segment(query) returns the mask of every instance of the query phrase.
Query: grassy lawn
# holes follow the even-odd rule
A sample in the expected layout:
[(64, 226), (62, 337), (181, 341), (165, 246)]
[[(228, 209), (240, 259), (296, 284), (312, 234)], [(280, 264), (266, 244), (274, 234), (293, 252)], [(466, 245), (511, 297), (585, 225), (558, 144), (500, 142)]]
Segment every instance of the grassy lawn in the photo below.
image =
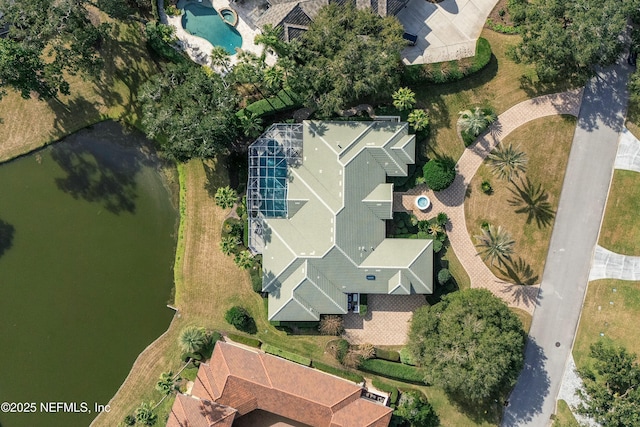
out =
[(540, 85), (531, 66), (515, 63), (506, 57), (506, 52), (509, 47), (518, 43), (519, 36), (503, 35), (484, 28), (481, 36), (489, 41), (494, 56), (486, 67), (477, 73), (457, 82), (442, 84), (435, 84), (413, 87), (416, 92), (417, 108), (425, 108), (429, 112), (431, 123), (431, 135), (428, 142), (428, 154), (448, 155), (457, 161), (464, 149), (464, 145), (457, 136), (456, 127), (459, 112), (477, 105), (484, 106), (492, 106), (499, 114), (516, 104), (527, 99), (544, 94), (564, 91), (568, 87), (563, 83), (552, 85)]
[(589, 362), (589, 346), (599, 340), (619, 346), (624, 346), (631, 353), (640, 354), (640, 342), (637, 337), (637, 331), (635, 327), (640, 321), (640, 282), (605, 279), (591, 282), (589, 284), (586, 298), (583, 307), (579, 326), (573, 350), (573, 355), (578, 368), (586, 366)]
[(120, 120), (137, 125), (138, 119), (135, 104), (138, 87), (147, 77), (156, 72), (157, 68), (147, 51), (142, 34), (141, 22), (125, 23), (108, 19), (106, 15), (89, 7), (93, 15), (103, 22), (109, 22), (113, 25), (111, 36), (104, 41), (100, 54), (104, 61), (104, 74), (99, 80), (91, 79), (84, 80), (80, 75), (67, 77), (71, 88), (71, 96), (60, 96), (60, 101), (53, 100), (43, 101), (33, 98), (26, 100), (21, 97), (19, 93), (9, 90), (0, 102), (0, 162), (28, 152), (54, 141), (91, 124), (109, 118)]
[[(471, 181), (468, 198), (465, 202), (465, 213), (468, 232), (472, 236), (480, 234), (482, 222), (487, 222), (496, 226), (501, 225), (509, 232), (515, 241), (515, 259), (521, 257), (533, 270), (534, 283), (539, 283), (543, 271), (553, 226), (553, 218), (547, 226), (538, 227), (535, 219), (527, 224), (527, 213), (515, 213), (518, 208), (508, 204), (515, 197), (511, 191), (512, 185), (495, 177), (486, 160)], [(509, 143), (527, 153), (528, 161), (526, 177), (535, 185), (541, 185), (548, 195), (548, 201), (556, 212), (566, 166), (575, 128), (575, 118), (567, 116), (554, 116), (534, 120), (520, 127), (505, 138), (503, 144), (508, 145)], [(490, 196), (481, 191), (481, 183), (487, 179), (492, 185), (494, 192)], [(490, 267), (496, 276), (509, 278), (496, 267)]]
[(444, 255), (442, 256), (442, 260), (448, 262), (448, 268), (451, 274), (455, 280), (460, 290), (470, 288), (470, 279), (466, 271), (463, 266), (460, 262), (452, 248), (449, 246), (446, 251)]
[(640, 208), (640, 173), (624, 170), (615, 170), (610, 190), (598, 244), (614, 252), (636, 256), (640, 255), (640, 248), (638, 244), (640, 240), (640, 227), (632, 225), (637, 224)]
[(564, 400), (558, 400), (557, 405), (557, 412), (555, 415), (555, 419), (552, 426), (555, 427), (579, 427), (579, 424), (575, 418), (568, 405)]
[(529, 331), (531, 326), (532, 320), (532, 315), (525, 311), (521, 309), (514, 307), (509, 307), (509, 308), (521, 321), (522, 322), (524, 331), (528, 334)]

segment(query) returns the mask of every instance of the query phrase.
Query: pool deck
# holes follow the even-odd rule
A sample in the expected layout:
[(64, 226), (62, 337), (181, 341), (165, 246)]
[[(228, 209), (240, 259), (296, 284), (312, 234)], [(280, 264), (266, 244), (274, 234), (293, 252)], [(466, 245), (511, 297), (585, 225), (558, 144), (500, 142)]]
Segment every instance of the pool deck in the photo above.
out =
[[(176, 31), (176, 35), (185, 51), (194, 62), (203, 65), (212, 66), (210, 56), (213, 46), (210, 42), (200, 37), (189, 34), (182, 26), (182, 16), (169, 16), (165, 14), (162, 5), (159, 4), (159, 11), (161, 22), (175, 27)], [(252, 52), (259, 56), (262, 55), (263, 47), (254, 44), (254, 39), (256, 35), (261, 33), (259, 29), (249, 24), (250, 20), (247, 19), (246, 12), (235, 4), (231, 4), (229, 0), (204, 0), (200, 3), (207, 5), (212, 5), (218, 11), (224, 7), (232, 9), (238, 14), (238, 23), (235, 27), (242, 37), (242, 41), (241, 50)], [(195, 3), (198, 1), (190, 0), (180, 0), (177, 5), (180, 10), (188, 3)], [(271, 65), (275, 62), (275, 58), (271, 55), (267, 55), (266, 60), (267, 64)], [(237, 55), (231, 55), (230, 60), (232, 65), (237, 63)]]

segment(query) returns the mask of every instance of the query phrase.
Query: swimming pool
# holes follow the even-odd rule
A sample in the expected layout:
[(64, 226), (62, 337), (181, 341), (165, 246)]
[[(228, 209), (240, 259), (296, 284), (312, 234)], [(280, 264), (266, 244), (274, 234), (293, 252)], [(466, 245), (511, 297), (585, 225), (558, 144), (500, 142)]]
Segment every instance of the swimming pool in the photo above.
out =
[(182, 26), (188, 33), (205, 39), (215, 46), (221, 46), (231, 55), (236, 54), (236, 49), (242, 46), (242, 38), (239, 32), (230, 25), (228, 25), (215, 9), (205, 4), (189, 2), (183, 6)]

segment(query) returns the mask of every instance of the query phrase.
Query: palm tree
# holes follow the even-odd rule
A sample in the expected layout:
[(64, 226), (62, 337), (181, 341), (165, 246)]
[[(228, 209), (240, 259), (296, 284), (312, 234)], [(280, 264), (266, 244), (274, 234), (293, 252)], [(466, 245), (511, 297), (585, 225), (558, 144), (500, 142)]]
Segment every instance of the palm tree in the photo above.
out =
[(236, 191), (229, 186), (221, 187), (217, 189), (214, 197), (216, 205), (224, 209), (230, 208), (236, 203), (238, 196)]
[(548, 201), (548, 193), (539, 185), (535, 185), (526, 177), (526, 181), (520, 180), (520, 187), (514, 182), (512, 182), (515, 189), (509, 189), (514, 196), (514, 198), (508, 201), (511, 206), (520, 207), (514, 212), (527, 214), (527, 224), (530, 224), (534, 218), (539, 228), (545, 227), (549, 225), (553, 219), (555, 214), (550, 203)]
[(179, 343), (180, 347), (184, 352), (189, 353), (195, 353), (201, 350), (205, 346), (207, 341), (207, 337), (205, 329), (201, 327), (192, 326), (188, 326), (182, 330), (179, 339)]
[(245, 110), (244, 113), (239, 115), (240, 125), (243, 131), (243, 134), (248, 137), (255, 138), (261, 134), (263, 129), (262, 122), (264, 121), (257, 115), (249, 111)]
[(427, 233), (433, 236), (438, 236), (439, 234), (444, 232), (444, 229), (442, 225), (434, 221), (435, 222), (430, 223), (427, 228)]
[(152, 426), (156, 424), (158, 418), (157, 414), (154, 414), (150, 403), (143, 402), (136, 410), (136, 421), (141, 424), (147, 426)]
[(238, 244), (238, 240), (236, 237), (232, 236), (227, 236), (222, 238), (220, 242), (220, 248), (224, 255), (229, 255), (234, 252)]
[(414, 130), (418, 132), (426, 129), (429, 124), (429, 117), (426, 111), (422, 109), (414, 110), (408, 115), (408, 121), (410, 125), (414, 128)]
[(284, 79), (284, 71), (278, 65), (271, 67), (267, 68), (264, 73), (264, 83), (271, 91), (276, 92), (282, 88)]
[(515, 177), (519, 176), (519, 172), (526, 173), (528, 158), (526, 153), (515, 148), (510, 144), (506, 147), (500, 144), (495, 150), (491, 152), (488, 158), (492, 171), (497, 177), (511, 181)]
[(221, 46), (214, 46), (211, 52), (211, 61), (213, 66), (222, 67), (228, 74), (230, 65), (230, 56), (226, 50)]
[(459, 112), (459, 123), (463, 131), (476, 136), (480, 134), (487, 126), (489, 124), (496, 120), (495, 113), (486, 111), (476, 106), (474, 110), (467, 110)]
[(252, 267), (254, 262), (253, 257), (249, 251), (247, 250), (243, 250), (236, 254), (234, 258), (234, 261), (237, 266), (243, 269), (248, 269)]
[(164, 372), (160, 375), (158, 382), (156, 384), (156, 389), (166, 395), (170, 394), (175, 388), (175, 382), (172, 371)]
[(482, 229), (482, 234), (475, 236), (478, 242), (475, 246), (480, 249), (479, 253), (482, 258), (490, 261), (492, 266), (496, 261), (503, 266), (508, 261), (513, 253), (515, 242), (507, 231), (500, 226), (496, 228), (492, 225), (485, 229)]
[(288, 46), (281, 38), (282, 31), (282, 27), (275, 27), (270, 24), (266, 24), (262, 29), (260, 34), (256, 35), (253, 42), (257, 45), (262, 45), (266, 48), (272, 49), (279, 57), (286, 55)]
[(398, 110), (402, 111), (410, 109), (416, 104), (415, 94), (410, 88), (404, 87), (405, 88), (400, 88), (392, 94), (393, 104)]

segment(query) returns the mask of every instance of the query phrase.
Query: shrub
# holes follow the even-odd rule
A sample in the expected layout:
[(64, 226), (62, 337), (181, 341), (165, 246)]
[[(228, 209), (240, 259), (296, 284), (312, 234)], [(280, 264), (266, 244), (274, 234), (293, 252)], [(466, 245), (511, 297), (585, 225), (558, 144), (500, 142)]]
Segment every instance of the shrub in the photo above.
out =
[(486, 194), (491, 194), (493, 191), (492, 187), (490, 183), (491, 182), (484, 180), (481, 184), (481, 190)]
[(401, 363), (408, 365), (415, 366), (416, 364), (414, 359), (407, 347), (403, 347), (400, 351), (399, 353), (400, 355), (400, 359)]
[(375, 354), (376, 358), (381, 359), (382, 359), (394, 362), (399, 362), (400, 360), (400, 356), (398, 352), (397, 351), (380, 349), (381, 348), (375, 348)]
[(364, 361), (361, 365), (359, 369), (363, 371), (368, 372), (393, 379), (406, 382), (417, 383), (424, 384), (424, 375), (418, 368), (411, 366), (379, 359), (370, 359)]
[(332, 366), (321, 363), (322, 362), (313, 361), (312, 364), (313, 367), (319, 370), (330, 374), (335, 375), (353, 382), (357, 383), (361, 383), (365, 380), (361, 375), (343, 370)]
[(431, 427), (436, 427), (440, 425), (440, 421), (436, 413), (424, 394), (417, 390), (412, 390), (403, 393), (398, 403), (398, 407), (394, 414), (404, 419), (410, 426)]
[(247, 333), (254, 334), (258, 331), (254, 320), (247, 311), (247, 310), (242, 307), (238, 306), (234, 306), (228, 310), (225, 314), (225, 320), (239, 330)]
[(186, 58), (175, 49), (171, 44), (176, 40), (175, 35), (175, 29), (171, 26), (153, 22), (150, 22), (145, 25), (145, 30), (148, 46), (160, 57), (175, 63), (182, 63), (186, 62)]
[(364, 343), (364, 344), (359, 345), (357, 351), (364, 359), (370, 359), (374, 357), (375, 357), (375, 348), (372, 344), (368, 343)]
[(366, 305), (360, 304), (359, 307), (359, 314), (361, 317), (365, 317), (368, 311), (368, 306)]
[(443, 247), (444, 246), (442, 241), (438, 240), (434, 240), (433, 245), (433, 250), (435, 253), (439, 253), (442, 249)]
[(260, 340), (253, 338), (235, 334), (230, 333), (226, 336), (233, 341), (253, 347), (258, 348), (260, 348), (262, 344)]
[(453, 183), (456, 174), (455, 169), (455, 162), (448, 158), (444, 158), (440, 159), (433, 159), (427, 162), (423, 168), (423, 175), (428, 186), (434, 191), (440, 191), (445, 189)]
[(266, 353), (271, 354), (285, 359), (305, 366), (311, 366), (311, 359), (288, 351), (283, 350), (279, 348), (268, 344), (264, 344), (260, 349)]
[(389, 403), (394, 406), (397, 402), (399, 393), (397, 387), (382, 381), (375, 377), (372, 381), (372, 385), (376, 388), (380, 390), (385, 392), (390, 393)]
[(438, 273), (437, 278), (438, 282), (440, 285), (444, 285), (449, 282), (451, 278), (451, 274), (449, 270), (445, 268), (442, 268)]
[(124, 424), (127, 426), (134, 426), (136, 422), (136, 417), (130, 414), (126, 416), (124, 420)]
[(341, 363), (345, 366), (351, 368), (357, 368), (361, 365), (364, 360), (364, 358), (360, 352), (352, 349), (350, 349), (343, 358)]
[(322, 316), (322, 319), (320, 320), (319, 329), (320, 333), (324, 335), (332, 335), (336, 336), (341, 334), (344, 329), (342, 316), (332, 315)]
[(342, 364), (343, 363), (345, 358), (349, 351), (350, 347), (350, 345), (348, 341), (343, 339), (339, 339), (335, 345), (335, 356), (338, 361)]
[(258, 293), (262, 293), (262, 269), (261, 262), (256, 259), (253, 266), (249, 269), (252, 286), (253, 290)]
[(365, 317), (368, 311), (368, 298), (367, 294), (360, 294), (359, 314), (361, 317)]

